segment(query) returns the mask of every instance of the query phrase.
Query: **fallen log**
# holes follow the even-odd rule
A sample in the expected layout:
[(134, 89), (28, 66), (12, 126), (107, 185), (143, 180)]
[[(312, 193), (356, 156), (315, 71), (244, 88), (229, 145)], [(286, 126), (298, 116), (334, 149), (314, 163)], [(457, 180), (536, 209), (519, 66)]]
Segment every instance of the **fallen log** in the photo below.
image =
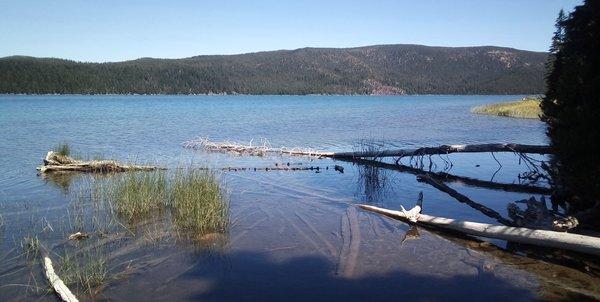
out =
[(474, 144), (444, 145), (433, 147), (424, 147), (412, 149), (378, 150), (372, 150), (348, 152), (333, 152), (319, 151), (307, 148), (288, 148), (284, 147), (274, 148), (265, 139), (261, 145), (252, 145), (252, 141), (248, 144), (242, 144), (228, 141), (222, 142), (214, 142), (204, 138), (194, 139), (181, 144), (184, 148), (197, 149), (202, 149), (212, 152), (227, 152), (241, 155), (243, 154), (259, 156), (264, 156), (270, 153), (317, 157), (346, 158), (360, 158), (364, 157), (371, 158), (416, 156), (456, 153), (500, 152), (509, 152), (537, 154), (552, 154), (553, 151), (550, 146), (540, 145), (531, 145), (508, 143)]
[(433, 172), (401, 164), (392, 164), (374, 160), (359, 158), (341, 158), (338, 160), (364, 165), (368, 165), (386, 169), (409, 173), (416, 175), (426, 174), (443, 182), (452, 182), (466, 184), (466, 185), (498, 190), (513, 192), (540, 194), (548, 195), (552, 193), (552, 189), (537, 186), (520, 184), (502, 183), (477, 179), (463, 176), (460, 176), (444, 172)]
[(433, 155), (455, 153), (467, 153), (490, 152), (511, 152), (537, 154), (552, 154), (553, 152), (550, 146), (536, 145), (493, 143), (491, 144), (477, 144), (447, 145), (443, 145), (436, 147), (424, 147), (413, 149), (380, 150), (370, 151), (344, 152), (333, 153), (330, 157), (339, 158), (368, 157), (372, 158), (391, 157), (421, 156), (426, 155)]
[(441, 191), (446, 193), (462, 203), (464, 203), (477, 210), (489, 217), (495, 219), (499, 222), (505, 225), (511, 226), (515, 223), (501, 216), (501, 214), (486, 206), (478, 203), (470, 199), (466, 196), (461, 194), (455, 190), (449, 187), (442, 183), (435, 180), (429, 176), (425, 174), (417, 176), (418, 181), (425, 182), (431, 185)]
[[(483, 223), (457, 220), (448, 218), (432, 216), (421, 213), (416, 224), (424, 226), (431, 226), (455, 231), (471, 235), (504, 240), (514, 242), (568, 250), (599, 256), (600, 256), (600, 238), (576, 234), (524, 228), (516, 227), (501, 226)], [(358, 204), (359, 208), (388, 216), (392, 218), (408, 221), (408, 218), (400, 211), (391, 210), (370, 205)]]
[(89, 172), (103, 173), (110, 172), (141, 171), (149, 171), (159, 169), (158, 167), (154, 166), (129, 165), (110, 160), (97, 160), (87, 161), (77, 160), (64, 155), (60, 155), (53, 151), (49, 151), (44, 160), (44, 165), (37, 167), (37, 170), (43, 173), (47, 172), (64, 171)]
[(78, 300), (66, 285), (55, 272), (52, 263), (51, 259), (49, 257), (49, 252), (46, 251), (45, 247), (41, 246), (43, 257), (43, 263), (44, 273), (51, 286), (63, 301), (70, 302), (78, 302)]
[(78, 302), (78, 300), (64, 283), (55, 272), (53, 268), (51, 259), (48, 256), (44, 257), (44, 261), (45, 275), (54, 290), (60, 297), (63, 301), (70, 302)]

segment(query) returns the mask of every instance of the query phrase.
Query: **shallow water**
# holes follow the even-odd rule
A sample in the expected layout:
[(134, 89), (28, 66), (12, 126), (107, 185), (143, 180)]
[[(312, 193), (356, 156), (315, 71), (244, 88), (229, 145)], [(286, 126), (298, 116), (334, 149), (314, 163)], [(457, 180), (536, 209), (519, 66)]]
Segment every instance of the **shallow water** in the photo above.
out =
[[(600, 297), (599, 280), (576, 270), (477, 245), (472, 241), (419, 229), (419, 237), (401, 242), (410, 227), (403, 223), (359, 210), (351, 205), (364, 202), (395, 209), (412, 206), (421, 190), (425, 195), (424, 213), (465, 220), (494, 223), (494, 220), (424, 183), (417, 182), (415, 175), (331, 160), (272, 156), (262, 158), (210, 153), (181, 149), (180, 142), (202, 136), (215, 140), (256, 141), (266, 137), (274, 147), (306, 147), (327, 151), (354, 150), (362, 139), (385, 142), (385, 148), (465, 143), (511, 142), (529, 144), (546, 144), (544, 124), (538, 121), (474, 115), (468, 111), (472, 106), (515, 99), (521, 96), (404, 96), (382, 97), (356, 96), (0, 96), (0, 155), (4, 159), (0, 176), (0, 211), (3, 223), (0, 230), (0, 300), (56, 299), (46, 288), (37, 263), (23, 255), (22, 238), (35, 235), (60, 260), (61, 249), (82, 247), (106, 238), (90, 238), (87, 243), (63, 243), (68, 234), (78, 230), (93, 232), (103, 207), (80, 201), (81, 189), (99, 180), (86, 175), (43, 178), (34, 171), (48, 150), (65, 140), (84, 158), (100, 154), (107, 158), (155, 163), (174, 169), (182, 165), (259, 168), (273, 167), (275, 163), (321, 167), (321, 171), (222, 171), (220, 177), (229, 193), (231, 226), (226, 234), (191, 244), (170, 232), (167, 219), (130, 225), (107, 236), (116, 239), (101, 247), (110, 271), (108, 281), (91, 296), (77, 291), (83, 300), (240, 300), (391, 300), (402, 296), (412, 300), (540, 300), (586, 296)], [(517, 174), (528, 170), (513, 154), (496, 154), (502, 169), (490, 154), (451, 155), (453, 174), (511, 183), (518, 181)], [(529, 194), (491, 190), (450, 183), (455, 189), (507, 217), (506, 203), (531, 197)], [(344, 174), (332, 170), (334, 165), (344, 166)], [(444, 161), (436, 157), (437, 169), (443, 169)], [(506, 242), (490, 241), (503, 249)]]

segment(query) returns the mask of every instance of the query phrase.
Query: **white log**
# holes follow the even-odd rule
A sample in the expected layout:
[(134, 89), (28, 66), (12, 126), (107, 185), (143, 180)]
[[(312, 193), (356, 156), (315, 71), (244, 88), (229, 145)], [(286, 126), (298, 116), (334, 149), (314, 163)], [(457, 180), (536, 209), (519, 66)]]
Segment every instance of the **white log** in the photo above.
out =
[[(600, 256), (600, 238), (576, 234), (524, 228), (503, 226), (459, 220), (420, 214), (417, 224), (433, 226), (452, 230), (471, 235), (504, 240), (514, 242), (568, 250)], [(378, 213), (394, 218), (404, 220), (409, 220), (402, 212), (361, 204), (359, 207), (366, 210)]]
[(44, 256), (44, 263), (45, 275), (48, 280), (55, 291), (60, 297), (63, 301), (70, 302), (78, 302), (78, 300), (64, 283), (55, 272), (51, 260), (48, 256)]

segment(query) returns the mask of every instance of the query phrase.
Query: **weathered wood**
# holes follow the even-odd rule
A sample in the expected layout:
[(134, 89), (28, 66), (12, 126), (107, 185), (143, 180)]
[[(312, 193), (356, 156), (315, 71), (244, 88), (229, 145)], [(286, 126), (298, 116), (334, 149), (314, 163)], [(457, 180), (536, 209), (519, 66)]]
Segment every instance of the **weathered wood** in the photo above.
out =
[[(471, 235), (504, 240), (514, 242), (569, 250), (593, 255), (600, 256), (600, 238), (576, 234), (524, 228), (493, 225), (489, 224), (458, 220), (421, 214), (419, 217), (417, 224), (425, 226), (432, 226), (455, 231)], [(360, 204), (358, 206), (362, 209), (385, 215), (397, 219), (408, 221), (408, 218), (400, 211), (391, 210), (369, 205)]]
[(67, 171), (80, 172), (95, 172), (99, 173), (112, 172), (139, 171), (149, 171), (159, 169), (158, 167), (154, 166), (128, 165), (119, 163), (112, 160), (98, 160), (86, 161), (76, 160), (64, 155), (60, 155), (53, 151), (49, 151), (44, 160), (44, 165), (37, 167), (37, 170), (42, 173), (49, 172)]
[(492, 152), (512, 152), (536, 154), (552, 154), (553, 152), (550, 146), (539, 145), (535, 145), (492, 143), (494, 144), (477, 144), (447, 145), (443, 145), (436, 147), (424, 147), (413, 149), (380, 150), (372, 151), (341, 152), (333, 153), (330, 157), (339, 158), (369, 157), (371, 158), (394, 157), (419, 156), (455, 153), (469, 153)]
[(43, 258), (44, 262), (43, 263), (44, 267), (45, 275), (55, 292), (59, 295), (62, 300), (68, 302), (78, 302), (78, 299), (74, 296), (70, 290), (55, 272), (51, 260), (46, 254)]
[(420, 181), (425, 182), (431, 185), (439, 190), (444, 192), (451, 196), (460, 202), (464, 203), (477, 210), (489, 217), (495, 219), (499, 222), (505, 225), (512, 226), (513, 222), (503, 217), (497, 212), (490, 208), (486, 206), (476, 202), (470, 199), (466, 196), (461, 194), (455, 190), (449, 187), (442, 183), (435, 180), (429, 176), (425, 174), (421, 175), (418, 175), (417, 178)]
[(228, 152), (238, 154), (243, 154), (263, 156), (269, 153), (318, 157), (347, 158), (358, 158), (365, 157), (370, 158), (393, 157), (418, 156), (455, 153), (498, 152), (512, 152), (538, 154), (552, 154), (553, 151), (550, 146), (538, 145), (531, 145), (508, 143), (475, 144), (443, 145), (435, 147), (424, 147), (412, 149), (379, 150), (371, 151), (337, 152), (330, 152), (299, 148), (273, 148), (268, 141), (263, 141), (262, 145), (242, 144), (228, 141), (222, 142), (213, 142), (204, 138), (187, 141), (181, 144), (185, 148), (197, 149), (201, 148), (208, 151), (217, 152)]

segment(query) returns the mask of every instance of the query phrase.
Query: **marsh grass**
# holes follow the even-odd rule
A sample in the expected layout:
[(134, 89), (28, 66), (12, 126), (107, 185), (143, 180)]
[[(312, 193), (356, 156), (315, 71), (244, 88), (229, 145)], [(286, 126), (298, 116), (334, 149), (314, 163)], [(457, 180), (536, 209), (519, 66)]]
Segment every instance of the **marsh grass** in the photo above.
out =
[(64, 143), (60, 143), (54, 148), (54, 152), (55, 152), (60, 155), (65, 156), (70, 156), (71, 154), (71, 149), (70, 145), (66, 142), (62, 142)]
[(170, 183), (170, 189), (169, 194), (173, 217), (173, 221), (178, 231), (192, 232), (196, 236), (211, 233), (220, 233), (225, 231), (228, 226), (228, 214), (229, 204), (227, 199), (214, 172), (209, 170), (185, 169), (175, 173)]
[(228, 214), (229, 204), (218, 178), (213, 171), (206, 169), (181, 168), (170, 174), (160, 171), (126, 173), (96, 188), (99, 192), (92, 192), (93, 199), (106, 199), (119, 217), (124, 219), (130, 224), (154, 217), (158, 217), (163, 213), (169, 211), (174, 226), (178, 232), (199, 235), (224, 231), (228, 225)]
[(118, 176), (115, 182), (107, 187), (112, 195), (112, 199), (116, 212), (130, 222), (147, 218), (152, 214), (157, 214), (161, 213), (167, 204), (167, 179), (164, 171), (155, 171), (144, 173), (127, 173), (122, 176)]
[(70, 286), (74, 285), (82, 289), (89, 294), (94, 294), (94, 289), (104, 284), (108, 275), (108, 270), (106, 256), (98, 250), (81, 254), (76, 253), (65, 250), (64, 254), (60, 258), (58, 274), (66, 285)]
[(504, 103), (492, 104), (480, 106), (473, 107), (471, 110), (472, 113), (479, 114), (494, 115), (501, 116), (518, 118), (539, 119), (542, 112), (541, 111), (540, 104), (541, 100), (538, 98), (529, 97), (531, 98), (526, 98), (520, 101)]
[(34, 257), (40, 254), (40, 241), (38, 237), (36, 236), (28, 236), (23, 238), (21, 242), (21, 247), (23, 250), (25, 254), (28, 259), (32, 257)]

